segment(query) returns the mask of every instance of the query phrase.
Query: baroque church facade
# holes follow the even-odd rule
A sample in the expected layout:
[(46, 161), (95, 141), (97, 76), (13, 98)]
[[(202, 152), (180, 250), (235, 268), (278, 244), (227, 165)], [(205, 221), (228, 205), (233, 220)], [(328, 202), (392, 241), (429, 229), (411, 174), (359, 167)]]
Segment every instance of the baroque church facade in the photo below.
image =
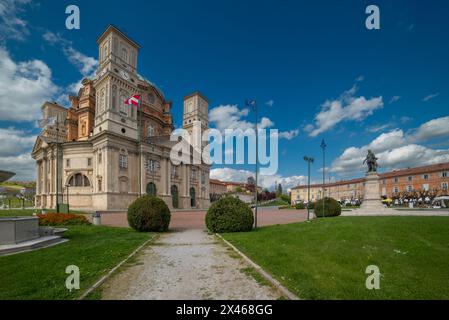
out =
[[(36, 162), (37, 177), (36, 192), (36, 207), (50, 209), (54, 209), (57, 203), (68, 203), (71, 209), (103, 211), (116, 210), (124, 210), (141, 195), (150, 194), (157, 196), (164, 200), (171, 209), (207, 209), (210, 204), (209, 178), (210, 166), (200, 161), (199, 164), (171, 163), (170, 152), (175, 143), (170, 140), (170, 135), (174, 129), (171, 111), (172, 104), (156, 86), (138, 73), (137, 68), (139, 45), (111, 24), (97, 40), (99, 47), (99, 65), (95, 79), (85, 79), (77, 96), (70, 96), (71, 105), (68, 109), (55, 103), (46, 102), (42, 107), (43, 119), (57, 119), (46, 125), (36, 142), (31, 155)], [(184, 98), (183, 128), (192, 133), (194, 122), (201, 122), (201, 130), (208, 130), (208, 101), (204, 96), (197, 92)], [(136, 94), (141, 95), (141, 108), (125, 105), (125, 100)]]

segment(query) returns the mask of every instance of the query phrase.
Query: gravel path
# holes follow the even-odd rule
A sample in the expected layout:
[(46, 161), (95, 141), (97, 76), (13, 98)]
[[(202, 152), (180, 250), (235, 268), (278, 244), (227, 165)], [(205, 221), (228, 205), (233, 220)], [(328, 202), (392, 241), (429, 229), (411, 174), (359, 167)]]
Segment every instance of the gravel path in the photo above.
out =
[(269, 286), (261, 286), (254, 278), (241, 271), (249, 266), (242, 259), (231, 257), (231, 251), (214, 237), (201, 230), (186, 230), (182, 231), (164, 234), (153, 244), (145, 249), (138, 258), (136, 263), (116, 275), (103, 286), (103, 300), (201, 300), (205, 299), (222, 300), (270, 300), (279, 298), (280, 294)]

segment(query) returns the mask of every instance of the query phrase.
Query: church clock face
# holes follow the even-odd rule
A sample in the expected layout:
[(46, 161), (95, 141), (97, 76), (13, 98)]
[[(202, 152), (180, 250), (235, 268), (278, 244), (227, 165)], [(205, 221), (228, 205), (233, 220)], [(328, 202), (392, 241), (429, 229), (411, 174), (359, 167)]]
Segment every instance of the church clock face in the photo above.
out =
[(127, 72), (123, 70), (121, 70), (120, 73), (121, 77), (126, 80), (129, 80), (130, 77), (129, 76), (128, 72)]

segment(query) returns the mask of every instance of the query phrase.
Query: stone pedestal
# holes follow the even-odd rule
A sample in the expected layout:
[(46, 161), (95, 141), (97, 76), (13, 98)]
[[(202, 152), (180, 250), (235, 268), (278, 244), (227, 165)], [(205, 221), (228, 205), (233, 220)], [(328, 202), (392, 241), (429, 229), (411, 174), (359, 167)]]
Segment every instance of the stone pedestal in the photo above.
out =
[(360, 209), (363, 210), (373, 211), (378, 210), (384, 210), (385, 208), (381, 201), (379, 175), (375, 172), (369, 172), (366, 176), (364, 200), (362, 204)]

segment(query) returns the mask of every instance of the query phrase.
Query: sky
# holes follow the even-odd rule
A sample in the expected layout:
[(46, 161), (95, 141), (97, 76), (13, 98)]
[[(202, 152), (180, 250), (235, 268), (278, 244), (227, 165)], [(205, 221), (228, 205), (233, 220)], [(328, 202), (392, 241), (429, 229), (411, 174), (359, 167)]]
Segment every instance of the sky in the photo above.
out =
[[(449, 2), (445, 0), (417, 1), (321, 1), (238, 1), (234, 0), (220, 1), (102, 1), (0, 0), (0, 169), (15, 171), (17, 180), (34, 180), (36, 166), (29, 155), (39, 131), (36, 125), (42, 104), (49, 99), (68, 106), (68, 95), (74, 93), (83, 77), (93, 77), (97, 66), (98, 52), (96, 40), (109, 24), (114, 24), (142, 46), (138, 63), (139, 72), (158, 86), (173, 103), (173, 113), (176, 126), (181, 126), (183, 97), (197, 90), (209, 98), (211, 126), (215, 128), (244, 128), (254, 125), (254, 114), (244, 106), (247, 98), (257, 99), (260, 120), (264, 127), (279, 130), (279, 171), (274, 175), (261, 177), (261, 185), (270, 189), (278, 181), (286, 189), (307, 182), (307, 165), (303, 159), (305, 155), (315, 158), (311, 171), (312, 181), (320, 182), (323, 165), (321, 141), (326, 140), (326, 177), (332, 181), (359, 177), (364, 174), (362, 162), (369, 148), (379, 157), (380, 172), (449, 161)], [(247, 165), (213, 166), (210, 177), (224, 180), (243, 181), (254, 172), (254, 167)], [(66, 30), (66, 6), (72, 4), (80, 8), (81, 26), (79, 30)], [(380, 30), (367, 30), (365, 8), (373, 3), (380, 8)]]

